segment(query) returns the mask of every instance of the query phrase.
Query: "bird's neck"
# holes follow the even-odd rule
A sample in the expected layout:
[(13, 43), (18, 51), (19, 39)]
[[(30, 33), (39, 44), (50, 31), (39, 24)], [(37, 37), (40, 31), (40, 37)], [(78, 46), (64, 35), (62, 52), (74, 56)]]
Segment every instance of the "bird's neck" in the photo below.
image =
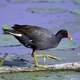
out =
[(64, 36), (60, 33), (56, 33), (56, 36), (55, 34), (57, 42), (59, 43), (63, 37)]

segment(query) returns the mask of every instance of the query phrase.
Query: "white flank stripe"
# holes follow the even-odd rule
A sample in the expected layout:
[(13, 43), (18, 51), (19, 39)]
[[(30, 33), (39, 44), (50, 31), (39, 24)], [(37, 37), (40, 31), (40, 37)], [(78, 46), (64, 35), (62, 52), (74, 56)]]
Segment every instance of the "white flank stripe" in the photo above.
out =
[(23, 34), (19, 34), (10, 32), (9, 33), (15, 36), (21, 37), (22, 35)]

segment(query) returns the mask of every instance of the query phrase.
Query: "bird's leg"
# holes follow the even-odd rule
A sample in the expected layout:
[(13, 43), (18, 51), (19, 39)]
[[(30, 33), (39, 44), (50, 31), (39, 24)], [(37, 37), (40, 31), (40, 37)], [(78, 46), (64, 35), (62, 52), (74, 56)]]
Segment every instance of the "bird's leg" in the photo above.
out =
[(38, 66), (37, 55), (36, 49), (35, 51), (33, 51), (34, 62), (35, 66)]
[(32, 54), (34, 58), (34, 63), (36, 67), (40, 67), (47, 68), (48, 66), (49, 65), (45, 65), (41, 64), (43, 65), (39, 64), (38, 65), (38, 61), (37, 58), (40, 57), (45, 58), (49, 58), (57, 60), (58, 60), (60, 59), (54, 56), (43, 54), (38, 55), (36, 51), (37, 50), (33, 50), (33, 53)]
[(38, 55), (36, 51), (37, 50), (33, 50), (32, 56), (34, 57), (34, 63), (36, 67), (41, 67), (46, 68), (48, 66), (46, 65), (42, 65), (38, 64), (37, 58), (41, 55)]

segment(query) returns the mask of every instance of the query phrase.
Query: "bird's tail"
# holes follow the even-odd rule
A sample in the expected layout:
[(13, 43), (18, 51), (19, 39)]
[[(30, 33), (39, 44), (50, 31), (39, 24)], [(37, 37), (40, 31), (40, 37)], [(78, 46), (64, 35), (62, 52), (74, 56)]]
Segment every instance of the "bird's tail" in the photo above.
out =
[(6, 34), (10, 34), (11, 31), (12, 33), (12, 29), (8, 26), (10, 25), (4, 25), (2, 29), (3, 29), (3, 33)]

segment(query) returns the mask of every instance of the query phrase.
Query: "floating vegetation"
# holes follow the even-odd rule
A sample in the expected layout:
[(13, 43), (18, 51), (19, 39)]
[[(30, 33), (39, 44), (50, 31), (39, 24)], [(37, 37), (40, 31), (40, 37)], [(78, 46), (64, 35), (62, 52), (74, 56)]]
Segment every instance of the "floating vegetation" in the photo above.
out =
[(59, 8), (29, 8), (25, 11), (33, 13), (44, 13), (45, 15), (45, 13), (49, 14), (58, 13), (62, 13), (66, 12), (66, 10)]

